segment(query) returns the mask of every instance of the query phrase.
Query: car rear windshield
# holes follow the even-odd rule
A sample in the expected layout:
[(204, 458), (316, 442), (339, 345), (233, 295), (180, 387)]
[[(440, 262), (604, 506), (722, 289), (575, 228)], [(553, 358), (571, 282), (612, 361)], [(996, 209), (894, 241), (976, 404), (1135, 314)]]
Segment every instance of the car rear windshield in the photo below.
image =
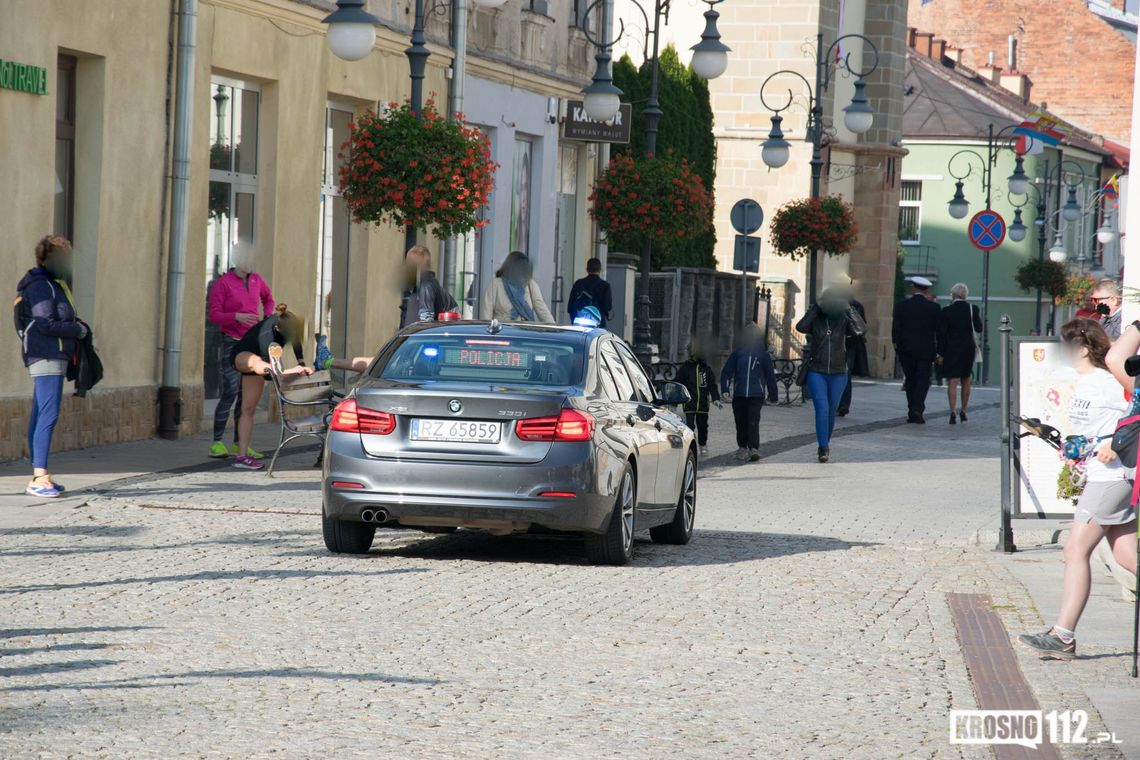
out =
[(394, 349), (386, 361), (377, 364), (373, 374), (383, 379), (409, 381), (465, 381), (482, 383), (548, 386), (563, 386), (580, 384), (583, 373), (584, 346), (580, 336), (574, 335), (559, 339), (530, 336), (518, 337), (455, 335), (440, 335), (419, 333), (408, 337)]

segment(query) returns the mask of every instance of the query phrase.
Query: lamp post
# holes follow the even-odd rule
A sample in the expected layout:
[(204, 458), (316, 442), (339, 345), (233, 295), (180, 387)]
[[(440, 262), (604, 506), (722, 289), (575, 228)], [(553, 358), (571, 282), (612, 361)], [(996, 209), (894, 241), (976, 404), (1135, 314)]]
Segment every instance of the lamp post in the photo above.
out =
[[(964, 219), (969, 212), (969, 203), (963, 191), (965, 181), (973, 172), (974, 166), (970, 159), (977, 159), (981, 166), (981, 180), (985, 198), (985, 210), (991, 209), (992, 203), (993, 175), (998, 157), (1002, 149), (1014, 152), (1016, 156), (1014, 172), (1007, 178), (1009, 193), (1014, 194), (1024, 194), (1030, 184), (1029, 176), (1024, 172), (1023, 158), (1016, 150), (1017, 137), (1013, 134), (1018, 125), (1009, 125), (995, 132), (993, 123), (988, 125), (986, 152), (984, 157), (975, 150), (963, 149), (952, 155), (947, 164), (948, 173), (955, 179), (955, 192), (948, 204), (949, 215), (955, 219)], [(982, 357), (981, 380), (983, 384), (987, 381), (989, 364), (988, 316), (990, 252), (983, 250), (982, 341)], [(960, 157), (965, 165), (965, 171), (960, 173), (954, 169), (955, 163)], [(1024, 239), (1020, 227), (1018, 233)]]
[[(762, 104), (772, 112), (771, 121), (772, 126), (768, 138), (762, 145), (761, 158), (769, 168), (778, 169), (786, 164), (790, 155), (790, 146), (781, 127), (783, 117), (779, 114), (791, 106), (794, 100), (792, 90), (788, 90), (786, 104), (775, 109), (764, 97), (764, 89), (773, 78), (784, 75), (798, 77), (806, 85), (808, 93), (808, 119), (805, 136), (812, 143), (811, 170), (811, 198), (819, 198), (821, 193), (823, 160), (822, 149), (825, 131), (822, 96), (830, 88), (836, 47), (844, 40), (857, 39), (866, 44), (875, 56), (870, 68), (855, 70), (851, 68), (850, 53), (843, 58), (843, 67), (856, 77), (854, 84), (855, 91), (850, 104), (844, 107), (844, 124), (849, 131), (857, 135), (867, 132), (873, 124), (874, 113), (865, 94), (865, 78), (876, 70), (879, 62), (879, 51), (872, 41), (863, 35), (849, 34), (838, 37), (825, 51), (823, 47), (824, 38), (822, 33), (817, 35), (814, 87), (801, 73), (793, 70), (782, 70), (769, 75), (761, 85), (760, 96)], [(816, 303), (818, 251), (812, 249), (809, 254), (808, 267), (808, 291), (809, 305)]]
[[(329, 25), (327, 37), (329, 46), (334, 55), (348, 61), (361, 60), (372, 51), (376, 38), (376, 26), (384, 24), (381, 20), (365, 10), (365, 0), (336, 0), (337, 9), (321, 21)], [(423, 106), (423, 83), (430, 51), (426, 45), (424, 0), (415, 0), (413, 22), (410, 44), (405, 53), (409, 61), (411, 88), (409, 101), (412, 112), (419, 116)], [(470, 0), (476, 5), (487, 8), (496, 8), (502, 5), (506, 0)], [(415, 245), (416, 235), (414, 227), (408, 227), (405, 234), (405, 251)], [(450, 0), (454, 3), (462, 3), (468, 0)]]
[[(652, 20), (642, 0), (629, 0), (643, 15), (647, 32), (644, 54), (650, 66), (650, 89), (642, 111), (645, 120), (646, 154), (649, 158), (655, 157), (658, 128), (663, 113), (658, 100), (660, 26), (667, 22), (672, 0), (652, 0)], [(583, 107), (590, 118), (599, 121), (608, 121), (618, 113), (623, 92), (613, 83), (611, 47), (624, 35), (624, 21), (613, 40), (598, 40), (586, 33), (587, 39), (597, 48), (595, 73), (590, 85), (583, 89)], [(709, 6), (704, 15), (706, 24), (700, 42), (690, 48), (693, 52), (691, 65), (696, 76), (711, 80), (721, 75), (727, 67), (729, 48), (721, 42), (717, 24), (719, 14), (714, 7), (725, 0), (702, 0)], [(646, 369), (652, 366), (650, 315), (651, 302), (650, 297), (652, 241), (647, 238), (642, 245), (640, 260), (633, 334), (633, 351)], [(585, 9), (587, 15), (606, 0), (596, 0)]]

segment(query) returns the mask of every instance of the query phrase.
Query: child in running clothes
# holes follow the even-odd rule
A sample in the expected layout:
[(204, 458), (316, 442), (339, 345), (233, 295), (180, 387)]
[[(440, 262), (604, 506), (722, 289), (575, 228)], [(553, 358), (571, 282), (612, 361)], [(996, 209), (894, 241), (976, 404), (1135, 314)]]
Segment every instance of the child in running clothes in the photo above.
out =
[(1061, 332), (1062, 342), (1078, 377), (1068, 410), (1071, 434), (1086, 437), (1093, 447), (1086, 466), (1086, 483), (1078, 501), (1069, 535), (1064, 547), (1065, 564), (1060, 609), (1056, 623), (1044, 633), (1018, 636), (1023, 644), (1050, 658), (1068, 660), (1076, 658), (1075, 629), (1089, 597), (1091, 588), (1090, 557), (1102, 538), (1107, 538), (1117, 562), (1129, 572), (1136, 573), (1137, 543), (1137, 510), (1133, 502), (1132, 476), (1110, 446), (1117, 422), (1130, 408), (1122, 391), (1133, 386), (1124, 369), (1124, 360), (1140, 350), (1140, 333), (1134, 325), (1120, 338), (1106, 364), (1111, 342), (1101, 325), (1088, 318), (1076, 318), (1063, 325)]

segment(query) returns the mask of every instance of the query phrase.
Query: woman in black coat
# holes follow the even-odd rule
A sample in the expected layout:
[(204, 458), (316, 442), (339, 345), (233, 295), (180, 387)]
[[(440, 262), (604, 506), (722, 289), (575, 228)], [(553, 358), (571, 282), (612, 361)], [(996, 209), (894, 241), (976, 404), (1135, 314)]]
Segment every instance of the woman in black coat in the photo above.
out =
[[(968, 287), (963, 283), (956, 283), (951, 290), (952, 302), (941, 311), (938, 335), (938, 353), (941, 358), (942, 376), (947, 379), (950, 416), (949, 424), (955, 424), (959, 420), (966, 423), (973, 370), (977, 349), (975, 333), (980, 333), (983, 327), (978, 307), (968, 303)], [(956, 415), (957, 389), (961, 386), (961, 403), (960, 410)]]

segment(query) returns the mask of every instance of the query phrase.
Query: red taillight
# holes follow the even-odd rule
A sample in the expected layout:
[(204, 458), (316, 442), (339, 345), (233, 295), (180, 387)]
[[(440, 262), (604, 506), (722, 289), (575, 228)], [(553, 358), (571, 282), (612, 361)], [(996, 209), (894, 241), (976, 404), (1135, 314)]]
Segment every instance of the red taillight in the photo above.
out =
[(334, 431), (364, 434), (385, 435), (392, 433), (395, 428), (395, 416), (389, 413), (358, 406), (354, 399), (346, 399), (334, 408), (330, 429)]
[(349, 481), (333, 481), (331, 484), (332, 487), (338, 489), (362, 489), (364, 488), (363, 484)]
[(539, 494), (540, 497), (567, 498), (573, 498), (577, 495), (575, 492), (563, 491), (546, 491)]
[(546, 417), (521, 420), (516, 423), (516, 436), (525, 441), (545, 441), (550, 442), (561, 441), (588, 441), (592, 439), (594, 428), (594, 419), (590, 414), (573, 409), (563, 409), (558, 417)]

